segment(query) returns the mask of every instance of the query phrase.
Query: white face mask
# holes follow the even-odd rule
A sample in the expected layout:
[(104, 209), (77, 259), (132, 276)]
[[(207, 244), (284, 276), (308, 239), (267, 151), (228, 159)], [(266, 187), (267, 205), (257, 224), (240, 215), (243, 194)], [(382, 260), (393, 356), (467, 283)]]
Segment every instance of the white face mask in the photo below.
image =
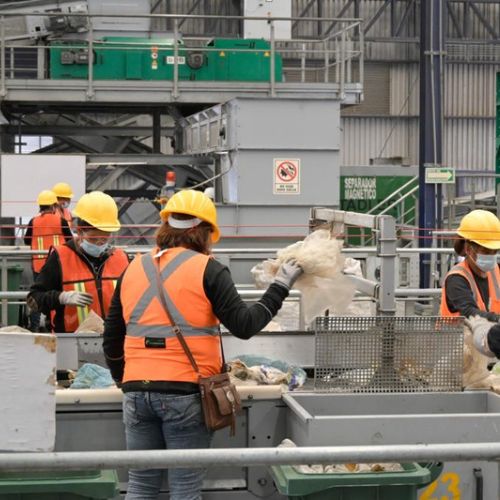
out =
[(81, 249), (90, 256), (98, 258), (107, 252), (111, 247), (109, 243), (105, 243), (101, 245), (97, 245), (86, 240), (82, 240), (80, 244)]
[(63, 209), (65, 209), (69, 207), (69, 202), (65, 201), (60, 203), (60, 207)]
[(489, 272), (493, 270), (497, 264), (497, 254), (477, 254), (475, 262), (478, 268), (485, 273)]

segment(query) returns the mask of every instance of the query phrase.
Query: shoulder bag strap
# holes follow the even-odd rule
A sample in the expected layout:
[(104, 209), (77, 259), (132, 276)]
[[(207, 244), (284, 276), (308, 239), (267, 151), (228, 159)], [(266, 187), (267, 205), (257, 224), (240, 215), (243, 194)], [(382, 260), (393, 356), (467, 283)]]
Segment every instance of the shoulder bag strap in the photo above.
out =
[(200, 376), (199, 368), (194, 358), (190, 349), (185, 340), (180, 328), (175, 322), (172, 317), (168, 308), (167, 303), (165, 297), (165, 290), (162, 281), (159, 266), (159, 259), (157, 265), (155, 266), (159, 299), (171, 323), (173, 330), (177, 337), (191, 364), (195, 372)]

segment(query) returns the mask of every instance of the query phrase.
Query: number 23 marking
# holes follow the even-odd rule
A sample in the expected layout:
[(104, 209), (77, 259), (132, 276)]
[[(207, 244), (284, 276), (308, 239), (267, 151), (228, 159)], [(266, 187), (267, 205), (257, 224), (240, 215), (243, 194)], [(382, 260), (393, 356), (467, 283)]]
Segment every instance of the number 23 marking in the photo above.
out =
[[(441, 474), (440, 478), (429, 485), (423, 492), (420, 496), (419, 500), (461, 500), (460, 484), (460, 480), (458, 474), (451, 472)], [(439, 497), (433, 495), (438, 487), (440, 483), (447, 486), (447, 495)]]

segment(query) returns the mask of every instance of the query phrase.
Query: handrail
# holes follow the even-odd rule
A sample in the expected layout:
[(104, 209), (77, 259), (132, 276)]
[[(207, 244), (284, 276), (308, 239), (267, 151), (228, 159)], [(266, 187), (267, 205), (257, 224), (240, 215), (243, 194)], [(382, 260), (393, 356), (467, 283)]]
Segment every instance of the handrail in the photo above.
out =
[[(275, 254), (281, 249), (277, 248), (213, 248), (212, 253), (217, 255), (236, 254)], [(30, 256), (34, 254), (47, 254), (48, 250), (32, 250), (27, 247), (21, 246), (11, 246), (13, 247), (0, 246), (0, 258), (5, 257), (23, 257)], [(405, 248), (401, 247), (396, 249), (396, 254), (427, 253), (454, 253), (453, 248)], [(342, 253), (347, 255), (352, 254), (357, 254), (361, 252), (364, 254), (376, 254), (376, 247), (347, 247), (342, 249)], [(130, 255), (141, 253), (146, 253), (152, 250), (153, 246), (146, 246), (124, 247), (117, 246), (116, 248), (120, 248)], [(456, 236), (456, 231), (445, 231), (439, 234), (449, 236)]]
[[(324, 83), (330, 83), (329, 68), (339, 66), (338, 77), (334, 82), (339, 84), (338, 96), (344, 98), (346, 83), (362, 83), (361, 77), (363, 72), (362, 18), (320, 18), (241, 16), (224, 16), (228, 20), (266, 21), (269, 26), (270, 47), (266, 49), (252, 49), (252, 52), (262, 52), (270, 56), (269, 68), (270, 72), (268, 81), (271, 98), (277, 95), (280, 82), (275, 82), (275, 57), (277, 53), (291, 57), (298, 53), (297, 59), (307, 55), (320, 62), (323, 60), (324, 65), (319, 64), (313, 68), (303, 67), (301, 83), (305, 83), (305, 71), (324, 72)], [(188, 41), (194, 38), (183, 38), (179, 30), (180, 20), (218, 19), (218, 16), (208, 15), (160, 14), (145, 14), (133, 15), (121, 14), (114, 17), (123, 18), (172, 19), (174, 28), (172, 41), (174, 54), (171, 97), (174, 101), (179, 98), (181, 90), (179, 64), (179, 54), (180, 50), (215, 51), (219, 49), (203, 46), (190, 47), (186, 45), (178, 46), (181, 40)], [(99, 41), (93, 26), (93, 19), (110, 17), (110, 14), (95, 14), (62, 12), (54, 13), (40, 12), (38, 16), (45, 17), (58, 16), (83, 18), (87, 19), (88, 41), (77, 41), (75, 47), (81, 46), (90, 49), (87, 64), (87, 99), (95, 99), (95, 79), (92, 58), (97, 44), (105, 46), (106, 42)], [(315, 20), (319, 22), (337, 23), (342, 27), (333, 33), (310, 40), (301, 38), (279, 39), (275, 37), (275, 23), (281, 21), (308, 23)], [(8, 80), (14, 80), (25, 68), (10, 67), (10, 73), (6, 74), (4, 63), (0, 71), (0, 92), (8, 93)], [(142, 50), (140, 42), (108, 42), (117, 50)], [(5, 30), (0, 30), (3, 58), (6, 50), (11, 50), (18, 46), (26, 49), (27, 45), (6, 44)], [(359, 77), (352, 81), (351, 62), (358, 58), (360, 68)], [(0, 16), (7, 20), (11, 16), (27, 15), (26, 12), (0, 11)], [(50, 46), (42, 47), (38, 45), (32, 47), (43, 55)], [(231, 52), (245, 52), (249, 49), (235, 48)], [(36, 59), (38, 65), (43, 64), (43, 56)], [(296, 68), (285, 66), (282, 71), (291, 71)], [(306, 44), (313, 44), (311, 50), (306, 48)], [(54, 41), (64, 43), (69, 38)], [(200, 37), (195, 40), (209, 39), (209, 37)], [(37, 66), (37, 75), (41, 74)], [(158, 45), (162, 45), (159, 38)], [(24, 38), (30, 38), (27, 34)]]
[(321, 463), (326, 464), (351, 463), (396, 462), (401, 463), (429, 461), (453, 462), (482, 461), (497, 461), (500, 456), (500, 443), (453, 443), (451, 444), (408, 444), (396, 445), (300, 447), (292, 448), (233, 448), (174, 450), (118, 451), (89, 451), (45, 453), (0, 453), (0, 470), (13, 472), (102, 469), (129, 468), (146, 469), (157, 468), (214, 467), (259, 466)]
[[(405, 194), (403, 195), (397, 200), (380, 212), (379, 213), (378, 215), (382, 215), (386, 213), (393, 208), (403, 202), (410, 196), (414, 194), (419, 188), (419, 186), (416, 186), (413, 188)], [(402, 224), (405, 221), (401, 221)]]
[(367, 213), (370, 214), (375, 213), (375, 211), (379, 209), (382, 206), (390, 199), (405, 189), (410, 185), (416, 181), (418, 181), (418, 176), (414, 176), (408, 181), (397, 189), (386, 198), (370, 209)]
[[(200, 14), (171, 14), (161, 13), (139, 14), (127, 14), (111, 15), (108, 13), (94, 14), (71, 12), (39, 12), (36, 16), (47, 17), (84, 17), (107, 18), (111, 17), (118, 18), (128, 18), (135, 19), (139, 18), (160, 19), (171, 19), (202, 20), (207, 19), (220, 20), (220, 15)], [(290, 21), (307, 22), (320, 21), (324, 22), (353, 23), (362, 22), (363, 18), (350, 18), (344, 17), (340, 18), (332, 17), (296, 17), (292, 16), (288, 17), (278, 16), (245, 16), (225, 15), (223, 19), (235, 20), (268, 21), (272, 20), (277, 21)], [(17, 17), (30, 14), (28, 12), (14, 11), (3, 11), (0, 7), (0, 15), (7, 17)]]

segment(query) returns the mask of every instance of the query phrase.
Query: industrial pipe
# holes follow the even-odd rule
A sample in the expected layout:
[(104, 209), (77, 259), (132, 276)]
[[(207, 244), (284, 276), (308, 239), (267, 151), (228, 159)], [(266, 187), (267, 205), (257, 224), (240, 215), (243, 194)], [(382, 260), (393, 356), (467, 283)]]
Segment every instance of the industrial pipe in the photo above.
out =
[(500, 443), (455, 443), (451, 444), (408, 445), (344, 446), (281, 448), (261, 448), (166, 450), (128, 451), (103, 451), (40, 453), (0, 453), (0, 470), (24, 472), (29, 471), (72, 470), (129, 468), (148, 469), (198, 467), (222, 467), (300, 464), (322, 464), (399, 462), (403, 463), (429, 461), (457, 462), (480, 461), (496, 461), (500, 459)]

